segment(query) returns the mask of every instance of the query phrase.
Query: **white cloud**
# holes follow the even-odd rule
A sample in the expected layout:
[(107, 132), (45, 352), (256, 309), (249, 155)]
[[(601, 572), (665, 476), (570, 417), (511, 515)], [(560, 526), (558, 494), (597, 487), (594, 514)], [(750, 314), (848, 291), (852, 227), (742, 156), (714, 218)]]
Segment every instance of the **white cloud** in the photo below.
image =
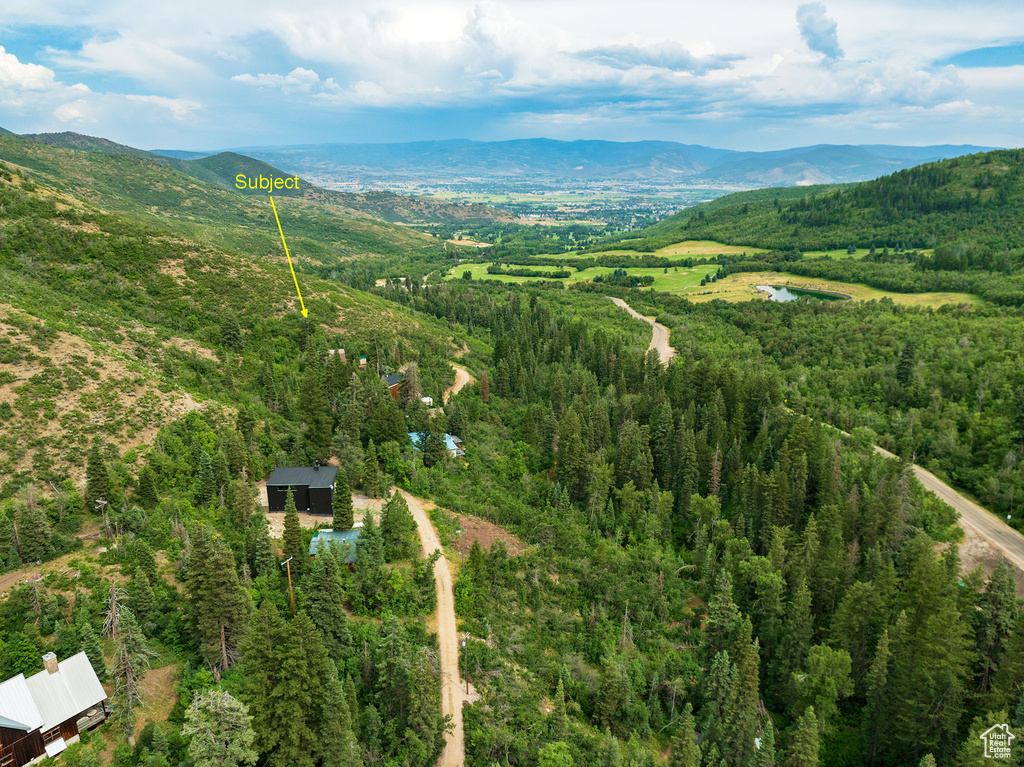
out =
[(0, 45), (0, 89), (4, 90), (39, 91), (48, 89), (56, 85), (55, 73), (47, 67), (32, 63), (24, 64), (14, 55), (6, 52), (5, 48)]
[(797, 9), (796, 16), (801, 37), (811, 50), (823, 55), (828, 59), (837, 60), (843, 57), (843, 52), (838, 41), (837, 24), (835, 20), (828, 16), (826, 6), (820, 2), (811, 2), (800, 5)]
[(313, 70), (297, 67), (286, 75), (269, 74), (265, 73), (257, 74), (244, 74), (232, 76), (231, 80), (242, 84), (281, 89), (287, 92), (309, 92), (320, 87), (322, 83), (317, 73)]
[(124, 97), (129, 101), (140, 103), (147, 103), (152, 104), (170, 111), (176, 120), (183, 120), (190, 115), (190, 113), (202, 107), (200, 103), (191, 100), (170, 98), (151, 95), (139, 95), (129, 94)]

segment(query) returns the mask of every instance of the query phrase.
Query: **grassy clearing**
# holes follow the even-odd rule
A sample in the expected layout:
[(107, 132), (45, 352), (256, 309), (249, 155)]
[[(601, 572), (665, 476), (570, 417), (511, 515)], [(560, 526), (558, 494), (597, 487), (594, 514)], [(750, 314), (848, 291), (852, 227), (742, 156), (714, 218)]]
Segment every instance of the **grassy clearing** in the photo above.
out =
[(976, 305), (982, 303), (978, 297), (970, 294), (949, 292), (925, 293), (895, 293), (857, 284), (845, 283), (776, 272), (742, 273), (730, 275), (695, 292), (690, 291), (692, 301), (705, 301), (720, 299), (731, 301), (743, 301), (766, 297), (757, 291), (755, 285), (789, 286), (838, 292), (849, 295), (855, 300), (866, 301), (887, 298), (900, 305), (937, 307), (947, 304), (967, 304)]
[(869, 254), (870, 250), (866, 248), (858, 248), (853, 254), (848, 253), (846, 248), (831, 250), (809, 251), (803, 253), (803, 258), (813, 258), (828, 257), (834, 259), (859, 259)]
[(587, 259), (606, 256), (623, 256), (636, 257), (652, 255), (669, 258), (675, 258), (691, 256), (698, 257), (710, 257), (720, 255), (731, 255), (744, 254), (751, 256), (767, 252), (763, 249), (754, 247), (729, 245), (709, 240), (688, 240), (669, 245), (651, 253), (641, 253), (637, 251), (620, 249), (588, 253), (584, 253), (537, 255), (536, 258), (560, 258), (569, 261), (576, 259)]

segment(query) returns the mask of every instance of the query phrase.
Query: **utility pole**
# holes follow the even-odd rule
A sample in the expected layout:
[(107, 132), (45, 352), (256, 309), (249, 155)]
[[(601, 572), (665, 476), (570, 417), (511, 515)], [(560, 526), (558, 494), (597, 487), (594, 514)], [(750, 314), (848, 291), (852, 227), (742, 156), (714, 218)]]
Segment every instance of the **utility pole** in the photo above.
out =
[(290, 562), (294, 557), (289, 557), (282, 565), (286, 566), (287, 570), (291, 603), (291, 611), (293, 619), (295, 616), (294, 595), (292, 587), (292, 582), (290, 572)]

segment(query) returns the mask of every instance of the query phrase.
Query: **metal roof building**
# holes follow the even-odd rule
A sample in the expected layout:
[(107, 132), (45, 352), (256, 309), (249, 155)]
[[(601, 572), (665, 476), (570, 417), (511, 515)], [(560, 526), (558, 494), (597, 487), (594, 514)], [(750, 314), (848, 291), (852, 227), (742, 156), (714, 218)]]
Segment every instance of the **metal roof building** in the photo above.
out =
[(362, 531), (361, 526), (347, 531), (319, 530), (315, 533), (310, 543), (309, 552), (310, 556), (316, 556), (320, 551), (322, 547), (327, 547), (331, 545), (337, 545), (344, 556), (344, 561), (350, 564), (355, 562), (357, 554), (358, 541)]
[(43, 656), (44, 670), (28, 678), (21, 674), (0, 684), (0, 765), (18, 767), (46, 756), (53, 757), (78, 740), (80, 732), (106, 720), (106, 694), (86, 654), (81, 652), (59, 663), (52, 652)]
[(292, 490), (297, 510), (321, 514), (332, 514), (333, 488), (338, 468), (333, 466), (314, 466), (312, 467), (277, 467), (267, 481), (268, 502), (270, 511), (284, 511), (288, 488)]

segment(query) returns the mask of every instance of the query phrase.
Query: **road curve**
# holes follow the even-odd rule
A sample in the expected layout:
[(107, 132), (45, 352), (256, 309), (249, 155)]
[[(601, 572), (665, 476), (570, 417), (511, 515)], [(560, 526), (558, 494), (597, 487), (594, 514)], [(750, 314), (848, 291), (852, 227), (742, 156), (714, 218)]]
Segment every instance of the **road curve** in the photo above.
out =
[[(986, 541), (1000, 552), (1020, 573), (1024, 573), (1024, 536), (1019, 532), (979, 505), (959, 493), (930, 472), (913, 463), (912, 468), (916, 477), (923, 486), (960, 514), (960, 524)], [(897, 458), (893, 453), (875, 445), (875, 452), (890, 458)]]
[[(454, 730), (446, 735), (445, 747), (436, 767), (463, 767), (465, 759), (464, 744), (464, 730), (462, 714), (463, 690), (459, 676), (459, 647), (453, 597), (453, 584), (447, 560), (443, 556), (436, 562), (434, 570), (437, 601), (437, 627), (441, 677), (441, 703), (443, 716), (451, 715), (454, 725)], [(404, 491), (398, 490), (405, 499), (416, 522), (424, 556), (428, 556), (436, 550), (443, 551), (436, 533), (420, 500)]]
[(458, 393), (462, 388), (475, 380), (466, 369), (458, 365), (452, 364), (456, 374), (456, 382), (443, 393), (443, 404), (447, 403), (450, 397)]
[(663, 364), (667, 363), (677, 354), (676, 350), (669, 345), (669, 329), (665, 326), (652, 319), (638, 313), (622, 299), (612, 297), (611, 299), (615, 304), (624, 309), (635, 318), (651, 324), (653, 329), (652, 338), (648, 351), (656, 349)]

